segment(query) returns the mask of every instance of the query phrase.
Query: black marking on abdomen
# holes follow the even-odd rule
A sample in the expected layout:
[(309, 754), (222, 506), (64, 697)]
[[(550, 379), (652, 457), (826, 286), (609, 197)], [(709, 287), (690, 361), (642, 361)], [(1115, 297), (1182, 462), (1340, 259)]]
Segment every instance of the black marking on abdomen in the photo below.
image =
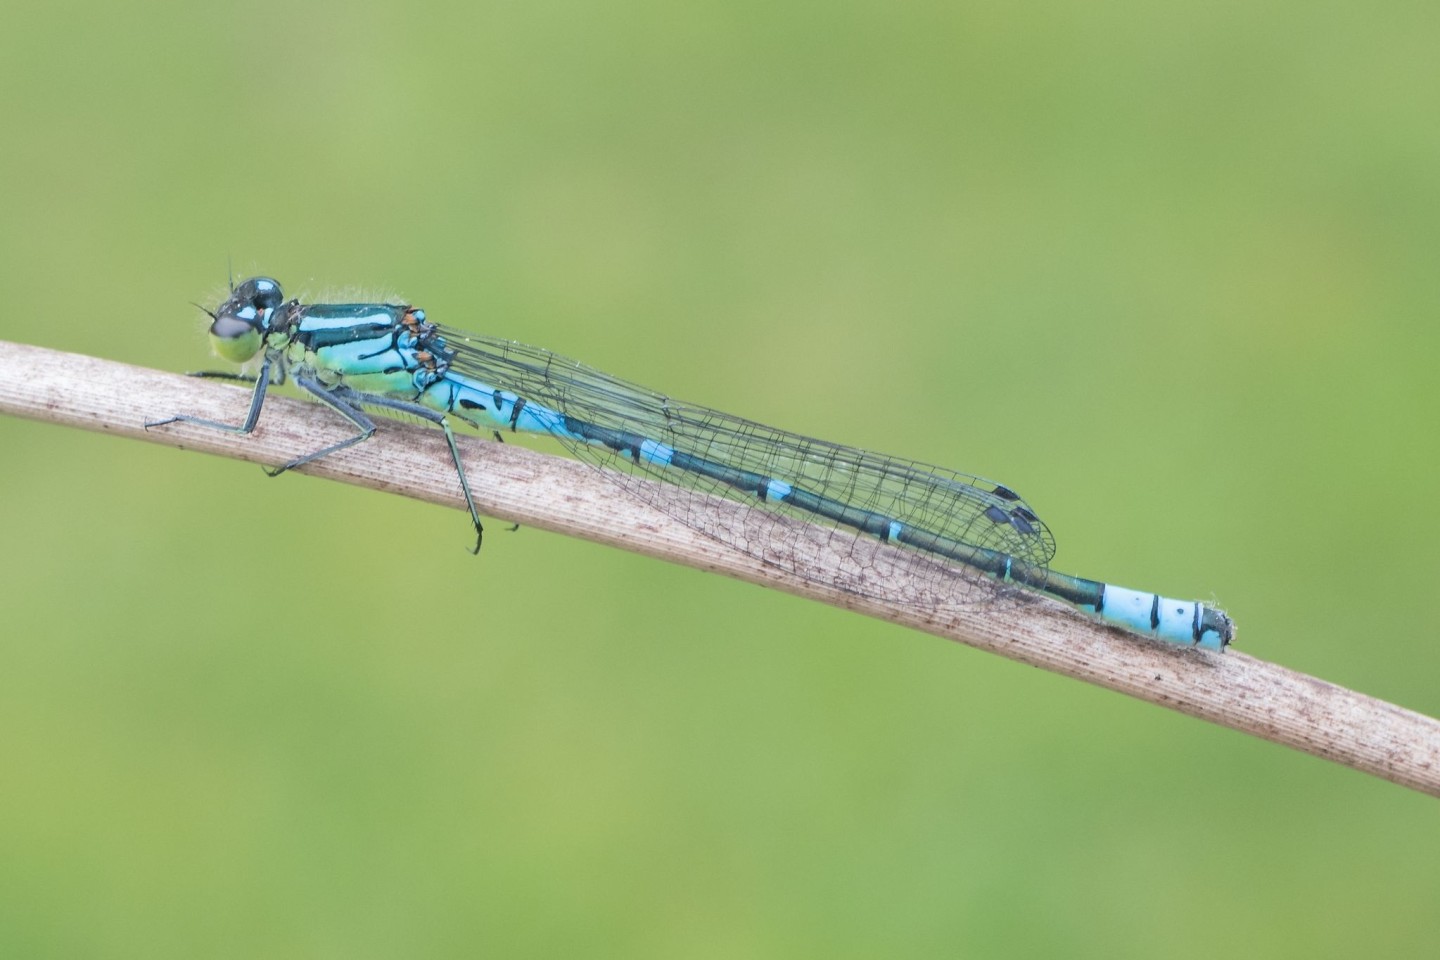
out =
[(646, 438), (630, 432), (600, 427), (565, 414), (563, 421), (566, 431), (589, 442), (597, 443), (619, 454), (627, 456), (636, 464), (640, 463), (641, 447)]
[[(726, 465), (673, 448), (667, 467), (709, 479), (737, 491), (769, 499), (772, 484), (783, 483), (789, 491), (775, 500), (797, 510), (870, 535), (886, 543), (897, 543), (925, 553), (964, 564), (972, 569), (1043, 591), (1077, 605), (1098, 605), (1103, 589), (1103, 583), (1068, 577), (1052, 580), (1044, 566), (1032, 564), (995, 549), (967, 543), (953, 537), (918, 528), (895, 518), (807, 490), (784, 480)], [(565, 414), (562, 421), (566, 433), (633, 458), (639, 463), (641, 444), (648, 441), (644, 436), (598, 426)], [(1034, 514), (1021, 506), (1008, 511), (994, 504), (984, 514), (994, 522), (1033, 532)], [(1019, 499), (1014, 493), (1000, 487), (1002, 499)]]
[(1151, 629), (1156, 630), (1160, 623), (1159, 610), (1160, 598), (1158, 594), (1153, 596), (1152, 603), (1152, 608), (1150, 616)]

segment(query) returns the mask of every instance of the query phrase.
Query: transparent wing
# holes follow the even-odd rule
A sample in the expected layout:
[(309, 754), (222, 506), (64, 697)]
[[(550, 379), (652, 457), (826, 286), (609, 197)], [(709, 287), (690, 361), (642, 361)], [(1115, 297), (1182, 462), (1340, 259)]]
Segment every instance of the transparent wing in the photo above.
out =
[[(708, 462), (774, 480), (910, 528), (973, 547), (1004, 554), (1043, 570), (1056, 551), (1052, 535), (1024, 501), (1003, 485), (952, 470), (815, 439), (670, 398), (543, 349), (441, 327), (447, 348), (454, 351), (451, 369), (603, 430), (627, 432)], [(874, 550), (852, 550), (857, 541), (876, 539), (856, 528), (783, 502), (776, 502), (707, 474), (659, 464), (559, 435), (555, 436), (577, 459), (607, 469), (605, 475), (631, 496), (648, 503), (706, 535), (767, 562), (806, 574), (796, 557), (817, 524), (829, 527), (827, 543), (863, 566)], [(972, 584), (954, 575), (952, 562), (919, 549), (904, 551), (912, 585), (901, 599), (965, 601), (978, 595)], [(723, 497), (750, 507), (738, 520), (722, 518), (699, 498), (659, 492), (643, 478)], [(857, 568), (842, 579), (856, 593), (895, 598), (894, 577), (881, 590), (870, 570)]]

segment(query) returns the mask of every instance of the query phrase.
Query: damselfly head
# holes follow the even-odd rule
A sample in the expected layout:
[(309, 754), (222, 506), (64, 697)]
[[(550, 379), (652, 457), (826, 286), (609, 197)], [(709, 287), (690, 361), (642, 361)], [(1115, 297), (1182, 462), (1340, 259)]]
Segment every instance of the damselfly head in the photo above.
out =
[(283, 292), (279, 283), (271, 278), (257, 277), (242, 281), (212, 315), (210, 330), (213, 347), (220, 356), (237, 363), (243, 363), (259, 352), (274, 309), (283, 302)]
[(233, 288), (227, 303), (235, 303), (251, 305), (263, 310), (278, 307), (283, 300), (283, 291), (278, 281), (268, 277), (254, 277), (245, 280)]

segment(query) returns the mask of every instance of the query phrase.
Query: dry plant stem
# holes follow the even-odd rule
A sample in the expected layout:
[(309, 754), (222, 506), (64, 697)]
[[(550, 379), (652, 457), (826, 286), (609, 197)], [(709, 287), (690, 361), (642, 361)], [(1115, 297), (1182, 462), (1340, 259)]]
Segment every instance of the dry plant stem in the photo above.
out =
[[(826, 575), (840, 563), (821, 534), (802, 542), (805, 556), (795, 558), (801, 574), (779, 570), (717, 542), (633, 498), (626, 497), (596, 469), (575, 461), (472, 437), (459, 438), (474, 498), (485, 515), (594, 541), (756, 583), (922, 630), (1123, 693), (1352, 767), (1440, 797), (1440, 721), (1231, 650), (1224, 655), (1169, 647), (1097, 623), (1054, 600), (1011, 590), (998, 602), (919, 609), (849, 594)], [(315, 404), (272, 395), (253, 435), (241, 436), (181, 423), (146, 431), (142, 424), (181, 412), (239, 424), (248, 405), (247, 389), (93, 358), (0, 341), (0, 412), (273, 465), (346, 437), (348, 427), (331, 412)], [(459, 485), (439, 430), (384, 421), (374, 439), (308, 465), (301, 472), (463, 509)], [(750, 508), (721, 498), (709, 498), (717, 514), (743, 512)], [(864, 543), (882, 568), (892, 546)], [(666, 488), (666, 495), (693, 497), (694, 493)], [(457, 562), (463, 558), (462, 536), (457, 532)]]

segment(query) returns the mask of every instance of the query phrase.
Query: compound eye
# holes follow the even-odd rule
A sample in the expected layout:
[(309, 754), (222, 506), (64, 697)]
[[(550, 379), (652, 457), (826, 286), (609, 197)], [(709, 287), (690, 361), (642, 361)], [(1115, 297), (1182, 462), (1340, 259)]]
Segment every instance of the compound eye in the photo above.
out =
[(254, 307), (246, 305), (236, 305), (232, 297), (214, 316), (210, 329), (212, 346), (219, 355), (229, 360), (239, 363), (247, 362), (263, 348), (264, 338), (261, 327), (262, 319), (269, 314), (257, 311)]
[(236, 288), (232, 295), (232, 300), (253, 305), (261, 310), (277, 308), (283, 302), (283, 290), (276, 280), (266, 277), (256, 277), (244, 280)]
[(234, 340), (256, 332), (258, 315), (251, 308), (242, 308), (233, 312), (223, 311), (216, 315), (210, 327), (210, 333), (215, 337), (222, 340)]

